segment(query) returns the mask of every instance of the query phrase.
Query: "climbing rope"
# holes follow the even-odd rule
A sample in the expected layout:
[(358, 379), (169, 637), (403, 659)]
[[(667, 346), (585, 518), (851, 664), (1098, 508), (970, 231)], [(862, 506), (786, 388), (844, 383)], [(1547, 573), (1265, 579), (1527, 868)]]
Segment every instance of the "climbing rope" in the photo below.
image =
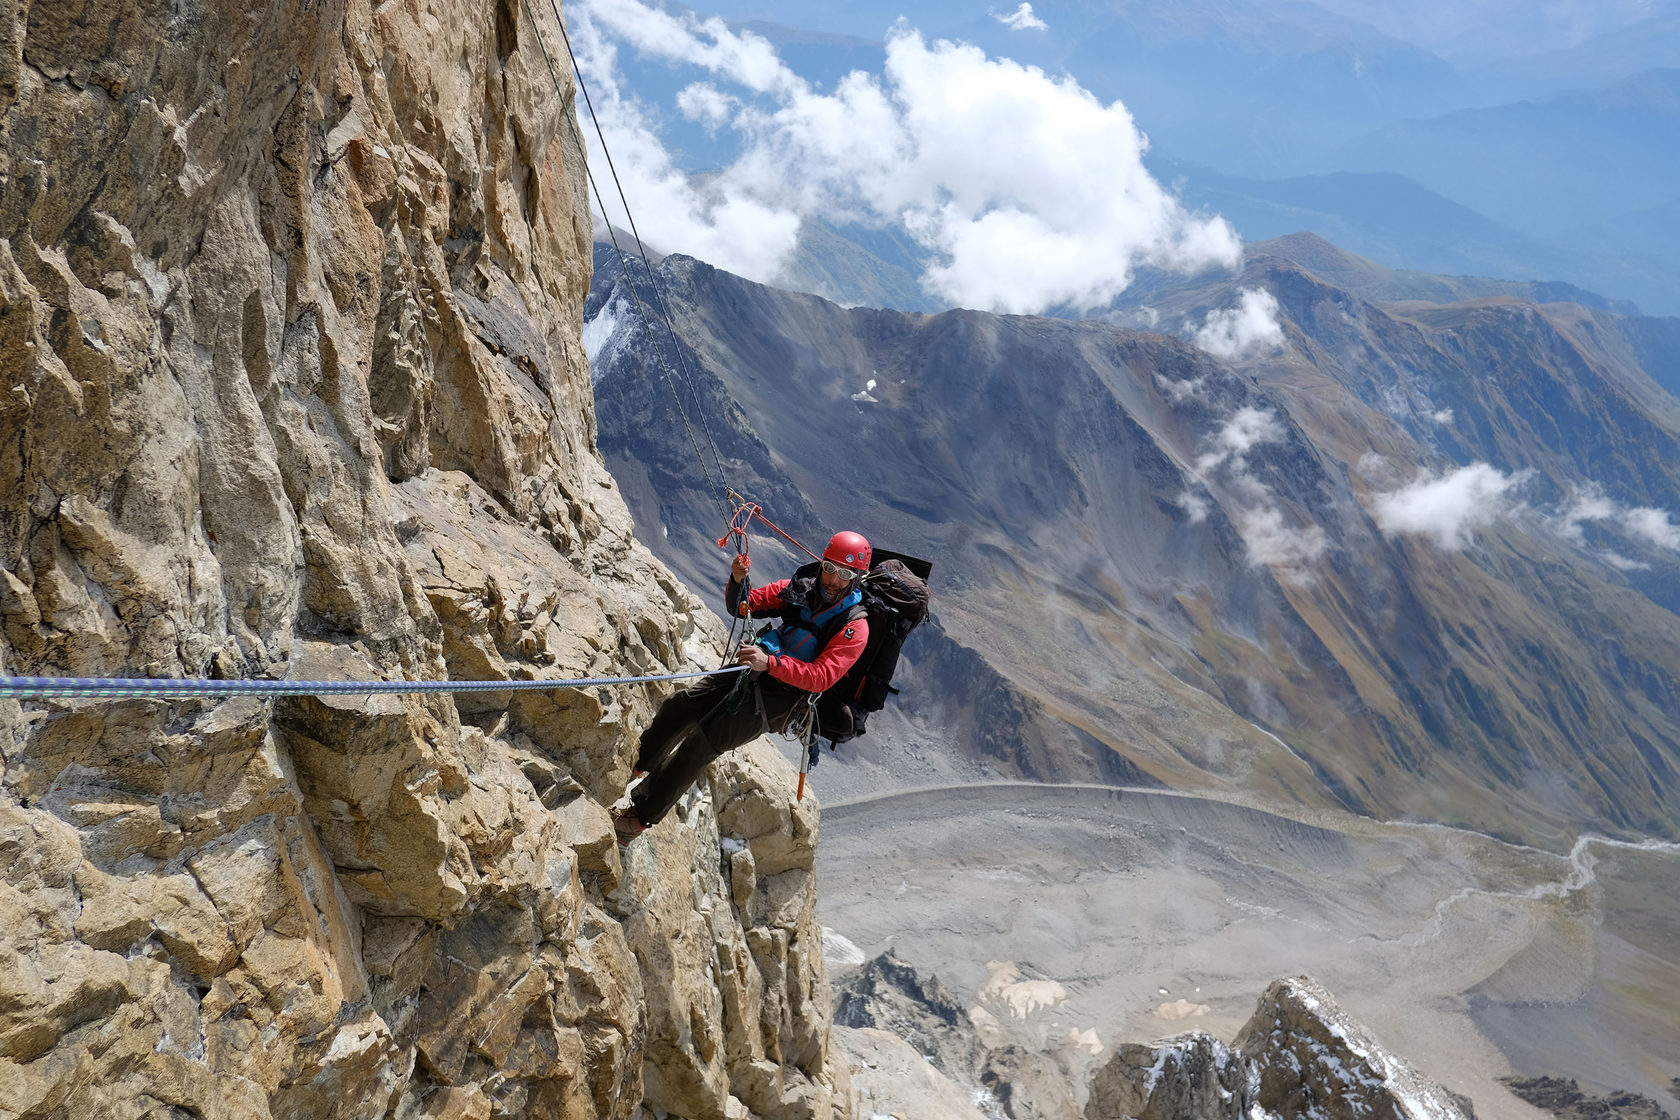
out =
[[(737, 648), (737, 634), (744, 643), (751, 629), (751, 614), (745, 609), (751, 590), (750, 571), (741, 577), (736, 609), (731, 611), (731, 624), (725, 647), (725, 659)], [(755, 506), (740, 501), (724, 535), (716, 541), (720, 548), (726, 548), (731, 537), (737, 538), (739, 542), (735, 554), (740, 557), (749, 557), (749, 543), (747, 532)], [(729, 494), (733, 498), (738, 497), (732, 489)]]
[(0, 699), (101, 698), (169, 698), (247, 696), (405, 694), (559, 690), (610, 685), (681, 680), (744, 671), (744, 664), (716, 669), (644, 676), (584, 678), (561, 680), (389, 681), (303, 681), (146, 678), (0, 677)]
[[(586, 155), (582, 136), (576, 131), (574, 114), (561, 114), (571, 123), (586, 177), (603, 218), (626, 285), (666, 381), (708, 487), (721, 513), (727, 518), (730, 511), (720, 491), (726, 486), (722, 460), (707, 420), (696, 384), (657, 282), (614, 164), (557, 3), (549, 0), (593, 124), (646, 272), (649, 289), (670, 337), (673, 350), (696, 405), (695, 410), (711, 450), (717, 474), (715, 483), (660, 343), (653, 333), (650, 318), (636, 287), (634, 273), (617, 238), (598, 184)], [(559, 101), (565, 100), (552, 57), (548, 51), (529, 0), (523, 2)]]
[[(709, 446), (718, 479), (715, 483), (662, 347), (654, 336), (650, 316), (637, 290), (634, 273), (609, 219), (607, 231), (630, 295), (659, 363), (707, 484), (729, 527), (717, 545), (723, 549), (732, 535), (741, 541), (737, 554), (746, 554), (746, 529), (754, 517), (813, 559), (821, 557), (765, 517), (760, 506), (749, 502), (727, 485), (722, 459), (704, 410), (700, 408), (701, 396), (650, 261), (619, 176), (557, 1), (549, 0), (579, 87), (647, 276), (648, 287), (695, 405), (695, 411)], [(548, 51), (530, 1), (524, 0), (524, 8), (559, 99), (565, 101), (553, 59)], [(604, 220), (608, 214), (601, 191), (585, 153), (582, 137), (574, 127), (574, 135), (590, 188)], [(569, 122), (576, 120), (573, 114), (564, 114)], [(730, 501), (719, 494), (720, 485)]]
[[(737, 556), (748, 555), (748, 528), (755, 517), (791, 544), (818, 561), (821, 557), (764, 516), (761, 506), (748, 501), (727, 485), (726, 472), (702, 404), (702, 399), (636, 223), (557, 0), (549, 2), (600, 145), (645, 272), (652, 300), (666, 331), (713, 457), (709, 467), (659, 339), (655, 337), (648, 311), (637, 289), (634, 272), (618, 239), (572, 112), (562, 114), (574, 124), (573, 132), (593, 197), (602, 215), (624, 282), (655, 355), (707, 484), (728, 525), (717, 545), (725, 549), (732, 537), (738, 540)], [(524, 7), (559, 101), (566, 99), (530, 0), (524, 0)], [(743, 642), (751, 630), (750, 615), (732, 612), (725, 658), (735, 649), (738, 632)], [(740, 592), (743, 605), (750, 590), (750, 579), (742, 578)], [(718, 671), (737, 671), (741, 666), (726, 666)], [(808, 727), (814, 724), (814, 710), (808, 714)], [(715, 485), (711, 472), (715, 465), (717, 477)], [(741, 681), (734, 693), (743, 693)], [(728, 495), (727, 503), (719, 489)]]
[[(740, 542), (735, 550), (738, 556), (747, 556), (749, 552), (748, 528), (754, 519), (761, 521), (789, 542), (819, 561), (820, 557), (765, 517), (759, 504), (748, 502), (732, 489), (727, 492), (731, 500), (736, 503), (735, 510), (729, 521), (725, 534), (716, 541), (719, 548), (727, 548), (732, 537)], [(751, 629), (750, 616), (737, 609), (733, 614), (727, 649), (734, 649), (738, 626), (745, 625), (741, 632), (743, 636)], [(750, 578), (743, 577), (738, 604), (744, 605), (750, 590)]]
[(737, 503), (734, 515), (730, 518), (729, 527), (724, 537), (718, 539), (717, 543), (720, 548), (725, 547), (730, 536), (738, 535), (744, 543), (746, 538), (745, 531), (752, 520), (757, 519), (793, 545), (814, 559), (820, 561), (821, 557), (764, 516), (761, 508), (758, 504), (748, 502), (731, 489), (728, 496)]

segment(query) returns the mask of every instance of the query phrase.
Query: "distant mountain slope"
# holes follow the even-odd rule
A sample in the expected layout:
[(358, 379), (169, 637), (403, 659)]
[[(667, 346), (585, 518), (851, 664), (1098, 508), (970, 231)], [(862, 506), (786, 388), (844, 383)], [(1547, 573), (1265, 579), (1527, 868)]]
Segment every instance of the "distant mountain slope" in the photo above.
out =
[(1680, 5), (1671, 0), (1659, 0), (1659, 12), (1626, 26), (1618, 27), (1567, 47), (1495, 60), (1480, 68), (1479, 84), (1497, 85), (1527, 97), (1555, 96), (1569, 91), (1609, 84), (1651, 69), (1680, 67)]
[[(1598, 310), (1613, 311), (1636, 318), (1639, 310), (1635, 304), (1614, 300), (1562, 281), (1501, 279), (1484, 275), (1446, 275), (1414, 269), (1390, 267), (1344, 249), (1313, 233), (1295, 233), (1251, 244), (1248, 248), (1249, 259), (1273, 257), (1288, 261), (1332, 284), (1362, 298), (1379, 302), (1405, 300), (1450, 304), (1502, 295), (1537, 303), (1571, 302)], [(1185, 284), (1182, 277), (1162, 275), (1152, 277), (1147, 290), (1186, 292), (1206, 285), (1197, 283)], [(1146, 288), (1140, 285), (1128, 292), (1125, 302), (1135, 302)]]
[[(1568, 248), (1523, 234), (1397, 174), (1342, 172), (1277, 180), (1244, 179), (1193, 166), (1161, 161), (1154, 168), (1163, 181), (1172, 182), (1187, 205), (1222, 215), (1250, 242), (1309, 231), (1355, 253), (1381, 260), (1390, 267), (1440, 274), (1494, 277), (1534, 281), (1573, 279), (1590, 287), (1602, 281), (1606, 291), (1662, 292), (1676, 284), (1673, 262), (1632, 256), (1603, 244), (1579, 244)], [(1618, 227), (1638, 226), (1613, 241), (1638, 240), (1655, 250), (1666, 236), (1680, 239), (1680, 228), (1669, 232), (1666, 212), (1618, 218)]]
[(1627, 324), (1625, 328), (1639, 364), (1660, 384), (1676, 397), (1680, 397), (1680, 318), (1638, 320)]
[[(1287, 349), (1237, 368), (1171, 338), (1091, 323), (955, 311), (933, 316), (851, 309), (743, 281), (690, 259), (671, 256), (658, 267), (731, 479), (807, 540), (847, 524), (938, 564), (937, 629), (915, 648), (913, 703), (944, 721), (954, 747), (1033, 777), (1065, 779), (1132, 771), (1169, 784), (1442, 820), (1556, 845), (1581, 828), (1674, 835), (1680, 797), (1680, 555), (1610, 519), (1569, 521), (1571, 502), (1591, 492), (1618, 510), (1680, 510), (1680, 414), (1639, 368), (1636, 350), (1614, 313), (1496, 298), (1460, 305), (1378, 306), (1280, 256), (1256, 253), (1242, 275), (1160, 288), (1151, 296), (1171, 322), (1235, 304), (1238, 288), (1266, 288), (1280, 303)], [(719, 578), (718, 523), (647, 346), (625, 322), (611, 264), (602, 267), (589, 310), (622, 324), (595, 360), (601, 443), (647, 539), (702, 589)], [(1424, 535), (1386, 536), (1373, 513), (1424, 466), (1440, 475), (1479, 462), (1518, 481), (1510, 512), (1445, 549)]]
[(1655, 69), (1592, 92), (1479, 109), (1464, 109), (1443, 116), (1397, 122), (1346, 143), (1326, 160), (1326, 167), (1365, 172), (1387, 171), (1412, 177), (1432, 190), (1506, 224), (1582, 253), (1609, 248), (1636, 259), (1634, 272), (1656, 269), (1670, 278), (1659, 288), (1610, 271), (1584, 276), (1581, 282), (1635, 299), (1649, 310), (1680, 312), (1680, 281), (1675, 280), (1672, 261), (1664, 258), (1672, 239), (1653, 244), (1627, 225), (1631, 216), (1674, 204), (1680, 190), (1680, 69)]
[(844, 305), (882, 307), (931, 313), (943, 310), (945, 305), (922, 289), (920, 277), (931, 255), (897, 228), (874, 230), (855, 225), (836, 227), (822, 221), (807, 221), (801, 227), (799, 244), (778, 286), (791, 290), (811, 292)]

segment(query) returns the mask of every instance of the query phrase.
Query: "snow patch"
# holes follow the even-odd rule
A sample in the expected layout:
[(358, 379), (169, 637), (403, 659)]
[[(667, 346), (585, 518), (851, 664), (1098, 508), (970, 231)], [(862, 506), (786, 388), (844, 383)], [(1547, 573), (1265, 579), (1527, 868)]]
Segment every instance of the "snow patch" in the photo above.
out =
[(603, 370), (611, 363), (602, 360), (614, 348), (613, 344), (622, 318), (626, 309), (622, 301), (615, 297), (608, 300), (592, 319), (585, 322), (582, 329), (582, 340), (591, 369), (592, 383), (598, 384)]
[(863, 964), (868, 958), (857, 945), (841, 934), (826, 926), (821, 929), (823, 953), (826, 961), (844, 967), (855, 967)]

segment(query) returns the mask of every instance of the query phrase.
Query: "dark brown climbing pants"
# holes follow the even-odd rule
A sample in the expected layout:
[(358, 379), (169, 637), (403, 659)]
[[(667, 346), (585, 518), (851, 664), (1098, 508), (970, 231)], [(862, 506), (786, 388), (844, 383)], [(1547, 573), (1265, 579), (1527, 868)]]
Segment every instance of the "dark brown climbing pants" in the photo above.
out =
[(673, 695), (663, 704), (642, 735), (636, 768), (648, 772), (630, 797), (639, 819), (648, 827), (657, 823), (693, 784), (711, 761), (767, 731), (782, 732), (797, 707), (805, 702), (808, 693), (758, 673), (735, 711), (731, 711), (730, 695), (739, 682), (739, 674), (705, 677), (698, 685)]

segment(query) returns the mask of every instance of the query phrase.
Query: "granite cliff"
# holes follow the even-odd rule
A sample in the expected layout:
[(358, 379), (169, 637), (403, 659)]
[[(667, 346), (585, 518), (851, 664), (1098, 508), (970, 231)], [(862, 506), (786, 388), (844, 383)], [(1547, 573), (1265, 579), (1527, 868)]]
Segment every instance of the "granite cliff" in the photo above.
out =
[[(579, 335), (592, 262), (581, 153), (562, 59), (554, 15), (507, 0), (23, 0), (0, 13), (0, 653), (5, 673), (303, 678), (552, 678), (675, 671), (718, 656), (716, 622), (642, 546), (597, 449), (589, 372)], [(814, 808), (792, 804), (790, 768), (762, 745), (717, 768), (681, 813), (621, 862), (606, 812), (627, 783), (636, 735), (660, 694), (643, 688), (282, 701), (0, 701), (0, 1117), (633, 1116), (642, 1107), (694, 1117), (848, 1115), (846, 1071), (828, 1059), (828, 992), (813, 915)]]

